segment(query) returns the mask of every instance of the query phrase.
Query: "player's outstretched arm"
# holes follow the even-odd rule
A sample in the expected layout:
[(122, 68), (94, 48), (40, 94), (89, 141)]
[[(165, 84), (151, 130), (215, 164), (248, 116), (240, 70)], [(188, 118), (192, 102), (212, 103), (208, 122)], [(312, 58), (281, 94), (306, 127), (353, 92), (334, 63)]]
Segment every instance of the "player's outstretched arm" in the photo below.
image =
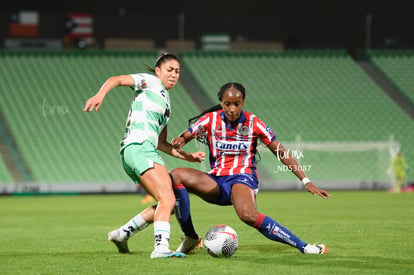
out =
[(104, 83), (100, 89), (95, 95), (88, 99), (83, 110), (84, 112), (88, 112), (94, 110), (97, 112), (99, 108), (102, 104), (103, 100), (108, 92), (117, 86), (130, 86), (130, 87), (134, 86), (134, 82), (133, 78), (129, 75), (121, 75), (119, 76), (115, 76), (108, 78), (108, 80)]
[(171, 141), (171, 145), (175, 148), (177, 149), (181, 149), (184, 145), (193, 139), (193, 137), (189, 130), (185, 130), (181, 135), (175, 138)]
[(315, 186), (310, 182), (307, 182), (305, 185), (306, 190), (311, 193), (315, 196), (318, 195), (324, 199), (328, 199), (330, 196), (328, 192), (324, 190), (320, 189)]
[(189, 153), (182, 150), (176, 148), (171, 144), (167, 141), (167, 127), (165, 127), (160, 134), (158, 142), (158, 146), (157, 148), (163, 152), (177, 158), (191, 162), (200, 162), (204, 161), (206, 155), (205, 153), (200, 151), (193, 153)]
[(311, 193), (315, 196), (318, 195), (325, 199), (329, 198), (329, 193), (324, 190), (320, 189), (313, 185), (309, 179), (306, 176), (301, 167), (297, 162), (288, 152), (276, 138), (273, 142), (268, 145), (269, 148), (272, 152), (284, 165), (288, 167), (290, 171), (292, 171), (305, 186), (306, 190)]

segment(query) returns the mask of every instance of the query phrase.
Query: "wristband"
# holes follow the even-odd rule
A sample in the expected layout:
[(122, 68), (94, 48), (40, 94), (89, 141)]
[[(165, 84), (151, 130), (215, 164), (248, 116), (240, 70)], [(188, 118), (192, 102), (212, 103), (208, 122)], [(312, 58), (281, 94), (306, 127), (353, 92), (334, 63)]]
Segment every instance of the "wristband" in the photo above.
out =
[(310, 182), (312, 181), (308, 180), (310, 179), (306, 177), (301, 180), (303, 184), (304, 185), (305, 185)]

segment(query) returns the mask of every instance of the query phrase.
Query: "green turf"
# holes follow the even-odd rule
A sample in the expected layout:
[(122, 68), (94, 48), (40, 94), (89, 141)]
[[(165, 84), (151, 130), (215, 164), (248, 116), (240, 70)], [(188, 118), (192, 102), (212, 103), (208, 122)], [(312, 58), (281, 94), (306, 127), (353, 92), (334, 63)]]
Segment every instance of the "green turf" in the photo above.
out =
[[(198, 198), (192, 197), (193, 218), (198, 231), (203, 234), (214, 224), (229, 224), (238, 232), (240, 240), (239, 248), (233, 257), (226, 259), (212, 258), (203, 250), (184, 259), (149, 259), (153, 244), (153, 226), (149, 227), (130, 240), (131, 255), (118, 254), (114, 246), (106, 240), (106, 233), (122, 224), (143, 208), (140, 195), (41, 196), (0, 197), (0, 274), (412, 274), (414, 267), (414, 193), (393, 194), (384, 192), (368, 192), (331, 192), (331, 198), (326, 201), (304, 192), (261, 192), (258, 197), (259, 211), (275, 218), (307, 242), (324, 242), (328, 247), (328, 255), (304, 255), (289, 246), (269, 241), (256, 231), (238, 220), (232, 207), (220, 207), (206, 204)], [(181, 233), (174, 217), (172, 223), (171, 248), (179, 246)]]

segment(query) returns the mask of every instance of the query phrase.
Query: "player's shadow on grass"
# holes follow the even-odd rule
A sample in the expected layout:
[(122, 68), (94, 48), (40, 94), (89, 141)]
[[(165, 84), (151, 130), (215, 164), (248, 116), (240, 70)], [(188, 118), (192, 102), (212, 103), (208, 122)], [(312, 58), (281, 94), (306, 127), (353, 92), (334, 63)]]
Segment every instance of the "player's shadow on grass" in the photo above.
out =
[(278, 261), (281, 265), (292, 266), (304, 266), (309, 267), (321, 265), (326, 270), (337, 270), (339, 266), (345, 271), (354, 271), (363, 270), (373, 272), (379, 272), (376, 274), (381, 274), (392, 273), (398, 270), (403, 273), (413, 269), (413, 262), (409, 260), (392, 258), (385, 256), (363, 256), (359, 255), (351, 256), (345, 256), (339, 255), (334, 252), (329, 253), (329, 249), (327, 255), (306, 255), (301, 253), (294, 248), (284, 245), (264, 244), (262, 245), (241, 245), (234, 255), (231, 260), (236, 261), (250, 262), (254, 265), (265, 265), (269, 263), (269, 261)]
[[(359, 255), (351, 256), (338, 256), (334, 254), (329, 255), (325, 255), (325, 257), (321, 257), (323, 260), (323, 266), (329, 268), (330, 266), (334, 270), (340, 266), (345, 269), (358, 269), (374, 271), (377, 270), (379, 274), (387, 274), (388, 272), (392, 273), (398, 271), (404, 273), (405, 269), (412, 271), (413, 266), (413, 262), (410, 260), (402, 259), (398, 259), (390, 257), (385, 256), (363, 256)], [(313, 257), (311, 258), (306, 258), (301, 264), (311, 264), (315, 261)]]
[(151, 252), (145, 251), (131, 251), (128, 253), (120, 253), (117, 251), (102, 251), (102, 253), (107, 255), (110, 256), (115, 256), (113, 255), (120, 256), (126, 256), (143, 257), (148, 257), (148, 259)]
[(233, 257), (239, 259), (243, 261), (250, 261), (253, 263), (264, 264), (268, 263), (270, 259), (274, 259), (284, 257), (291, 257), (296, 254), (301, 254), (294, 248), (289, 246), (278, 244), (270, 243), (268, 244), (242, 245), (241, 244)]

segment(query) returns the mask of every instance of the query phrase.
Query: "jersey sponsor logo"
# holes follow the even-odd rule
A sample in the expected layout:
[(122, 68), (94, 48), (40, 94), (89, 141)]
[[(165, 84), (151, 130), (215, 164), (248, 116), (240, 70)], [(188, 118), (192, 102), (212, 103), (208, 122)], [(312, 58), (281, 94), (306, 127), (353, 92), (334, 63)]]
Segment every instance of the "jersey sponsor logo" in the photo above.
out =
[(222, 151), (218, 154), (221, 156), (237, 156), (243, 154), (239, 151)]
[(269, 134), (273, 134), (273, 130), (268, 126), (266, 126), (266, 130)]
[(167, 101), (165, 110), (164, 115), (167, 119), (170, 117), (170, 111), (171, 113), (170, 109), (170, 105), (168, 103)]
[(162, 97), (166, 98), (166, 92), (163, 90), (161, 90), (160, 93), (162, 96)]
[(236, 142), (220, 141), (216, 141), (215, 146), (218, 150), (227, 151), (235, 151), (233, 150), (242, 151), (247, 151), (249, 147), (249, 144), (244, 142)]

